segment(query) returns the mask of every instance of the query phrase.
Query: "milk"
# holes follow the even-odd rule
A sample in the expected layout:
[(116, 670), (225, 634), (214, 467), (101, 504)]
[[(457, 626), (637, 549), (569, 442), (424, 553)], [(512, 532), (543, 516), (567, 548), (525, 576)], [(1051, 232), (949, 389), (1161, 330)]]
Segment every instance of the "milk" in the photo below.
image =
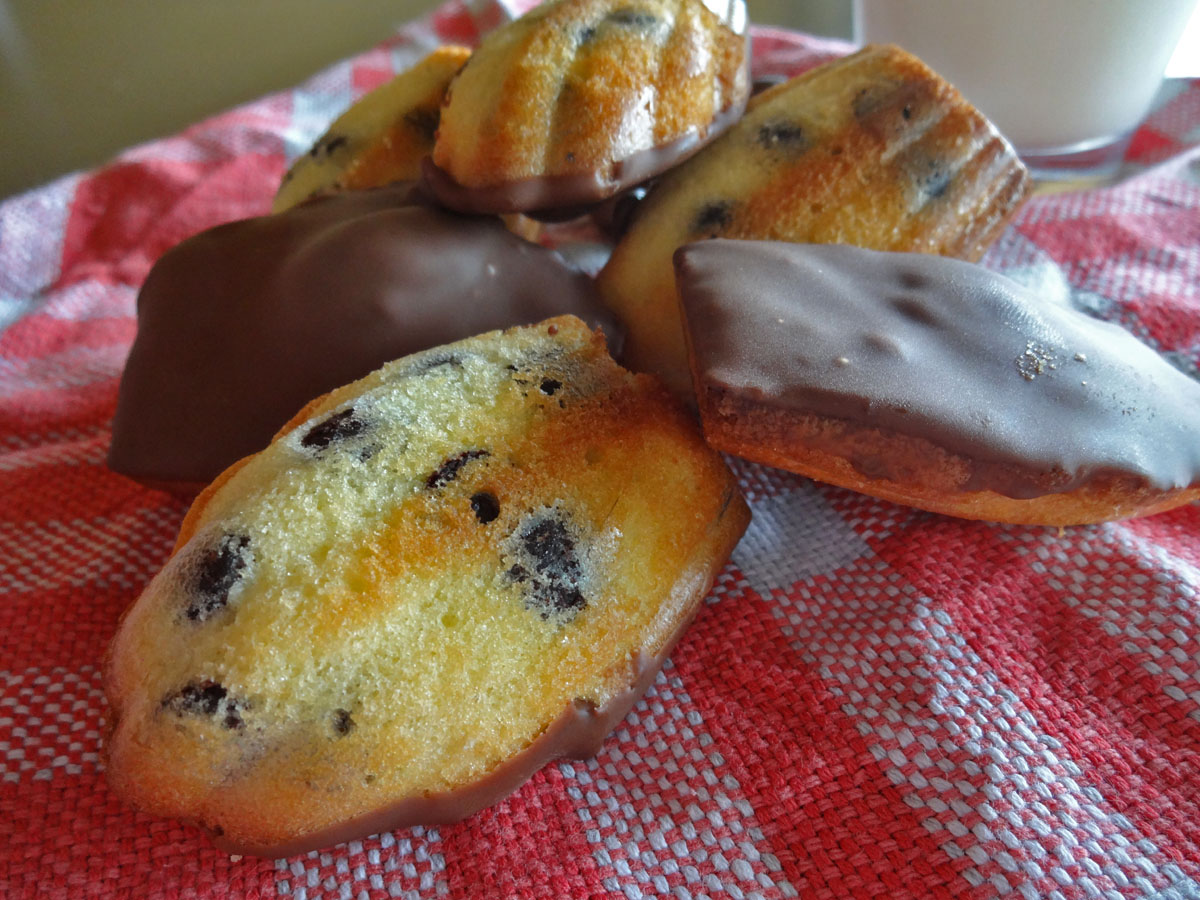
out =
[(1127, 138), (1148, 111), (1196, 0), (855, 0), (855, 36), (862, 42), (896, 43), (919, 57), (950, 82), (996, 124), (1022, 154), (1049, 154), (1105, 145)]

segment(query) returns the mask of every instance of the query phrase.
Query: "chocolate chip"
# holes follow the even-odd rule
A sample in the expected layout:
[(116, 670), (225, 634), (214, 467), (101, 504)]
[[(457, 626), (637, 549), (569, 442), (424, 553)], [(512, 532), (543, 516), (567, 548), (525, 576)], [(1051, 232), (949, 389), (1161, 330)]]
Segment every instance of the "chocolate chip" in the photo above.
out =
[(543, 619), (572, 617), (587, 604), (579, 586), (582, 575), (582, 568), (577, 554), (575, 540), (563, 522), (555, 516), (546, 516), (527, 521), (515, 535), (515, 548), (518, 559), (506, 572), (508, 579), (524, 587), (526, 606), (538, 612)]
[(403, 120), (415, 133), (427, 143), (432, 144), (435, 139), (440, 120), (440, 109), (422, 109), (418, 108), (410, 111), (404, 115)]
[(878, 88), (863, 87), (857, 91), (852, 102), (852, 108), (855, 118), (861, 120), (870, 116), (881, 106), (886, 95)]
[(464, 359), (458, 354), (451, 352), (440, 353), (430, 354), (420, 359), (403, 374), (410, 376), (422, 375), (439, 368), (445, 367), (462, 368)]
[(483, 524), (489, 523), (499, 517), (500, 507), (497, 498), (489, 492), (480, 492), (473, 495), (470, 499), (470, 504), (478, 521)]
[(221, 725), (230, 730), (239, 730), (245, 726), (241, 715), (247, 705), (244, 701), (229, 697), (225, 687), (211, 679), (189, 683), (176, 693), (167, 697), (163, 702), (163, 706), (177, 714), (219, 718)]
[(559, 389), (568, 382), (572, 382), (577, 389), (585, 390), (587, 371), (581, 371), (578, 361), (563, 357), (561, 349), (556, 348), (548, 350), (532, 350), (515, 364), (510, 364), (505, 367), (511, 372), (512, 381), (521, 387), (523, 396), (528, 396), (527, 388), (535, 388), (547, 394)]
[(641, 29), (648, 29), (660, 23), (658, 17), (647, 11), (627, 7), (613, 11), (606, 16), (606, 20), (621, 25)]
[(623, 235), (628, 229), (641, 205), (648, 193), (648, 185), (644, 184), (628, 190), (600, 204), (592, 213), (592, 220), (603, 233), (614, 240)]
[(331, 719), (331, 726), (336, 736), (340, 737), (344, 737), (348, 735), (357, 727), (349, 711), (340, 708), (333, 711)]
[(920, 191), (931, 199), (940, 197), (946, 192), (952, 179), (951, 173), (944, 167), (933, 160), (929, 160), (921, 171), (914, 173), (914, 181)]
[(214, 682), (193, 683), (184, 687), (176, 697), (176, 705), (183, 711), (211, 716), (217, 712), (221, 701), (227, 697), (227, 689)]
[(250, 561), (250, 539), (247, 535), (232, 534), (223, 536), (216, 546), (207, 548), (200, 554), (192, 570), (190, 585), (190, 598), (184, 613), (190, 621), (203, 622), (227, 605), (231, 590), (241, 580)]
[(426, 488), (432, 490), (438, 489), (456, 478), (461, 469), (468, 463), (473, 460), (490, 456), (489, 450), (469, 450), (447, 459), (432, 473), (428, 477), (426, 481)]
[(785, 149), (795, 151), (806, 149), (808, 144), (807, 136), (802, 126), (794, 122), (782, 121), (773, 121), (760, 126), (756, 136), (756, 141), (761, 147), (771, 150)]
[(578, 575), (578, 564), (574, 557), (575, 543), (563, 522), (556, 518), (546, 518), (534, 523), (520, 534), (520, 539), (524, 548), (534, 561), (538, 572), (557, 572), (574, 577)]
[(318, 141), (310, 150), (310, 154), (313, 158), (328, 157), (344, 146), (348, 144), (348, 137), (344, 135), (327, 134)]
[(707, 204), (697, 213), (691, 230), (693, 234), (709, 232), (718, 233), (732, 223), (732, 203), (720, 201)]
[(354, 407), (350, 407), (334, 414), (311, 428), (301, 440), (301, 445), (319, 452), (328, 448), (331, 444), (353, 438), (368, 429), (368, 423), (355, 415)]
[(781, 74), (774, 73), (757, 76), (752, 82), (751, 93), (753, 97), (780, 84), (784, 83), (788, 80), (787, 76)]
[(930, 84), (923, 82), (903, 82), (898, 84), (879, 83), (859, 91), (853, 101), (853, 114), (863, 128), (880, 139), (891, 140), (897, 135), (906, 132), (920, 134), (935, 121), (941, 107)]

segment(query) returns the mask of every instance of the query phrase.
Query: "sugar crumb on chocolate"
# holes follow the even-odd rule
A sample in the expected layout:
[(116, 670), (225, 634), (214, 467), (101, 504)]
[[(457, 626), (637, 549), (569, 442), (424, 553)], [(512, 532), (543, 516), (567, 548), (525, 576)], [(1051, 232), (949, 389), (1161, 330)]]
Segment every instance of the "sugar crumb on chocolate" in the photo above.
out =
[(1024, 352), (1017, 358), (1016, 363), (1018, 371), (1024, 380), (1031, 381), (1058, 368), (1054, 350), (1031, 341), (1026, 344)]
[(809, 143), (805, 130), (800, 124), (784, 120), (778, 120), (763, 124), (759, 129), (755, 138), (757, 145), (769, 150), (788, 149), (794, 151), (806, 149)]

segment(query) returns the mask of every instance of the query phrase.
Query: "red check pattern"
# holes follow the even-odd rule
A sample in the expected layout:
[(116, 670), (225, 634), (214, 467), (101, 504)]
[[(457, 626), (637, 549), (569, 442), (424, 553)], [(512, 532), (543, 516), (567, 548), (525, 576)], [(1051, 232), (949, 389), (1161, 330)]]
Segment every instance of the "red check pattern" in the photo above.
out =
[[(133, 149), (100, 170), (74, 175), (0, 204), (0, 885), (0, 897), (393, 898), (471, 897), (758, 898), (921, 897), (1200, 898), (1200, 509), (1195, 505), (1137, 522), (1063, 530), (995, 526), (928, 515), (733, 460), (755, 518), (697, 621), (652, 689), (592, 761), (551, 764), (509, 800), (460, 824), (384, 834), (287, 860), (236, 859), (214, 851), (195, 828), (126, 810), (104, 785), (102, 659), (119, 617), (167, 555), (185, 504), (112, 475), (103, 465), (120, 371), (135, 330), (135, 292), (158, 254), (186, 236), (223, 221), (264, 212), (283, 169), (345, 105), (441, 41), (477, 41), (481, 22), (500, 21), (505, 7), (450, 1), (426, 20), (297, 87), (198, 124), (178, 136)], [(1131, 147), (1126, 178), (1115, 187), (1034, 197), (984, 263), (1136, 333), (1187, 373), (1200, 378), (1200, 82), (1173, 83)], [(847, 50), (844, 45), (762, 28), (755, 32), (755, 74), (794, 73)]]

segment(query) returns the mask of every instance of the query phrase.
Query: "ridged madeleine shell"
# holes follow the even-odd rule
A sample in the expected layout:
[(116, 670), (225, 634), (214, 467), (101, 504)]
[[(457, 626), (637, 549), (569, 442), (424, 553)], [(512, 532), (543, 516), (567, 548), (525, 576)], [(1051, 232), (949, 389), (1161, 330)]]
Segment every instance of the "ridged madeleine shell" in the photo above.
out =
[(658, 372), (681, 395), (690, 396), (690, 379), (675, 295), (672, 253), (683, 244), (712, 237), (850, 244), (872, 249), (932, 253), (976, 261), (998, 236), (1030, 189), (1030, 177), (1008, 142), (959, 92), (912, 55), (894, 46), (873, 46), (820, 67), (755, 97), (744, 117), (717, 141), (656, 183), (599, 279), (604, 298), (629, 329), (624, 358), (632, 368)]
[(482, 190), (538, 179), (551, 179), (557, 202), (576, 202), (579, 191), (600, 198), (656, 173), (699, 148), (740, 113), (749, 94), (748, 49), (743, 2), (726, 3), (721, 16), (700, 0), (564, 0), (548, 3), (489, 35), (451, 86), (434, 149), (433, 161), (447, 179), (467, 190)]

